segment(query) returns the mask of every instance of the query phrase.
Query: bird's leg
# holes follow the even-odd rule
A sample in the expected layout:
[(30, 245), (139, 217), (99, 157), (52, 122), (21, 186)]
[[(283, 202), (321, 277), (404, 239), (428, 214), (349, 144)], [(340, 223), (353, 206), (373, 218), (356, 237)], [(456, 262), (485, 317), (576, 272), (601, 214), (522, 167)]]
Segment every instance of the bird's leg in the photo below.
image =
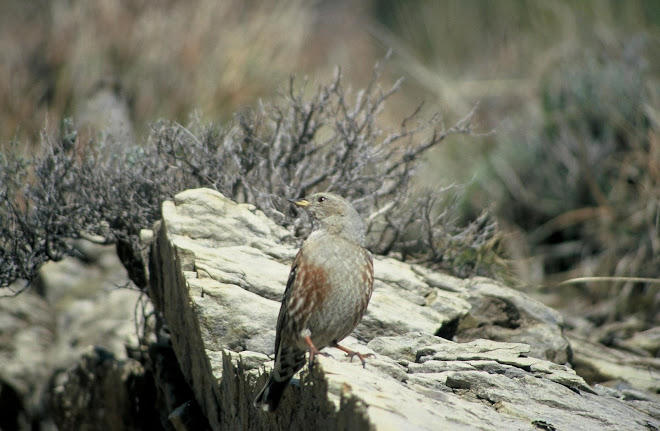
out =
[(335, 342), (330, 346), (336, 348), (345, 352), (347, 357), (349, 357), (351, 362), (354, 356), (357, 356), (360, 360), (364, 368), (366, 368), (366, 359), (367, 357), (371, 358), (375, 358), (375, 355), (372, 353), (364, 354), (364, 355), (356, 351), (354, 351), (342, 346)]
[(314, 359), (317, 354), (319, 354), (328, 357), (332, 357), (329, 353), (323, 352), (320, 351), (313, 343), (310, 335), (308, 335), (304, 337), (304, 338), (309, 347), (309, 351), (310, 355), (309, 360), (309, 367), (311, 370), (314, 364)]

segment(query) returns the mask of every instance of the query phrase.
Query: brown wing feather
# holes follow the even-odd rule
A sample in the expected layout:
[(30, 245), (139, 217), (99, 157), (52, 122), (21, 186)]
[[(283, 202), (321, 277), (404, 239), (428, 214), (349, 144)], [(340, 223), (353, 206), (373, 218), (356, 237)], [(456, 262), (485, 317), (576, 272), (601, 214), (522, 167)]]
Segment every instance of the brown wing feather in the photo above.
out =
[(301, 248), (294, 259), (289, 275), (283, 297), (278, 317), (276, 329), (275, 350), (275, 354), (277, 357), (281, 340), (281, 333), (285, 318), (287, 306), (286, 305), (289, 301), (297, 275), (299, 263), (301, 256)]

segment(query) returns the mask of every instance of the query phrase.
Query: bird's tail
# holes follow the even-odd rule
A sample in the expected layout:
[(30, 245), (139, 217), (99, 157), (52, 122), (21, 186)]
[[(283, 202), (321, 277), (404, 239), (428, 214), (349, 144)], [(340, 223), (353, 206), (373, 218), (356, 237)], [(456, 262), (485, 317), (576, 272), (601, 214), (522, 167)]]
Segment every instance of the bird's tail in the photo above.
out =
[(290, 380), (290, 378), (283, 381), (276, 381), (272, 372), (268, 381), (264, 387), (254, 400), (253, 405), (266, 411), (272, 412), (278, 408), (282, 395)]

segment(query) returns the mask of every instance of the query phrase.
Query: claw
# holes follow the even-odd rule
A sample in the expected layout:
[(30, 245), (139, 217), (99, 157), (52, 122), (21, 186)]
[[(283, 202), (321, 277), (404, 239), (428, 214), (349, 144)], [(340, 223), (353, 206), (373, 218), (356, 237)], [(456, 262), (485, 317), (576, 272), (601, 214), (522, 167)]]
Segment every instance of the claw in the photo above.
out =
[(362, 354), (356, 351), (351, 350), (340, 345), (335, 343), (331, 346), (343, 351), (346, 353), (346, 357), (350, 357), (350, 362), (352, 362), (353, 357), (357, 356), (360, 360), (362, 364), (363, 368), (366, 368), (366, 358), (376, 358), (375, 354), (372, 353)]

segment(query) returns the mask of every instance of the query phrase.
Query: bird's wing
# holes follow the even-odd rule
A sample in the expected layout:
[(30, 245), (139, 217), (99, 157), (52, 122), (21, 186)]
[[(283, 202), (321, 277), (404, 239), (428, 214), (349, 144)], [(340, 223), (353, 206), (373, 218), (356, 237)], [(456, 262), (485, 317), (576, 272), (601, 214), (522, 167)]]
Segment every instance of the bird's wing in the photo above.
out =
[(277, 355), (279, 350), (281, 334), (282, 325), (284, 324), (286, 304), (288, 303), (293, 287), (296, 278), (297, 270), (301, 254), (301, 251), (299, 250), (292, 264), (280, 309), (277, 322), (276, 330), (275, 351), (275, 355)]

